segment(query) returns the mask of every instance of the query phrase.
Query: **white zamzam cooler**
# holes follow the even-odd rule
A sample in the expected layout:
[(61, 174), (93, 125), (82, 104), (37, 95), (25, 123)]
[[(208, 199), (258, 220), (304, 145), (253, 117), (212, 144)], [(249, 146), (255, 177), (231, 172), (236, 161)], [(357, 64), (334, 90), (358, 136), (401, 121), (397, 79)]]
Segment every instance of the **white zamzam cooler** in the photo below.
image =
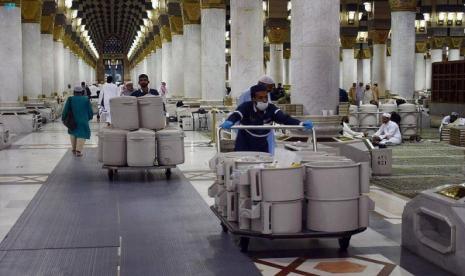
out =
[(164, 166), (171, 166), (180, 164), (184, 163), (184, 134), (182, 130), (176, 129), (164, 129), (156, 133), (157, 147), (157, 156), (158, 164)]
[(119, 166), (125, 166), (127, 162), (127, 153), (126, 148), (127, 150), (126, 138), (129, 131), (125, 130), (117, 129), (107, 129), (103, 134), (104, 141), (103, 146), (103, 161), (104, 165)]
[(126, 96), (116, 97), (110, 99), (110, 106), (112, 122), (112, 125), (114, 128), (128, 130), (134, 130), (139, 128), (138, 101), (136, 97)]
[(151, 130), (147, 129), (140, 129), (133, 132), (129, 132), (127, 135), (127, 162), (128, 166), (136, 167), (149, 166), (154, 166), (156, 155), (156, 147), (155, 132)]
[(159, 130), (164, 129), (166, 125), (166, 121), (162, 97), (156, 96), (146, 96), (138, 98), (139, 113), (139, 117), (140, 127), (148, 129)]

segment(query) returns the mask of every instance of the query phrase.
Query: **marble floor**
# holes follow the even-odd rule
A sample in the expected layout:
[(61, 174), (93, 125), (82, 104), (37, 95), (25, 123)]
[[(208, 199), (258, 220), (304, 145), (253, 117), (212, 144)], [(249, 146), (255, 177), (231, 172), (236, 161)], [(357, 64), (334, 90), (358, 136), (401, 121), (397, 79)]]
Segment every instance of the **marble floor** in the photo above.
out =
[[(370, 195), (376, 202), (376, 210), (371, 215), (371, 226), (364, 232), (353, 237), (349, 251), (342, 255), (338, 250), (337, 240), (279, 241), (257, 240), (251, 242), (249, 255), (263, 275), (448, 275), (448, 274), (400, 247), (400, 237), (401, 215), (407, 199), (377, 187), (373, 187)], [(0, 241), (6, 235), (30, 201), (69, 148), (68, 136), (64, 127), (60, 122), (46, 124), (41, 131), (17, 137), (11, 147), (0, 151)], [(208, 169), (208, 160), (216, 154), (216, 149), (211, 145), (208, 137), (199, 132), (185, 131), (185, 163), (178, 166), (208, 205), (213, 204), (213, 200), (208, 197), (207, 190), (213, 181), (215, 175)], [(92, 122), (92, 138), (86, 142), (86, 147), (97, 147), (96, 133), (103, 125)], [(270, 248), (270, 243), (278, 250), (271, 252), (263, 252), (262, 248)]]

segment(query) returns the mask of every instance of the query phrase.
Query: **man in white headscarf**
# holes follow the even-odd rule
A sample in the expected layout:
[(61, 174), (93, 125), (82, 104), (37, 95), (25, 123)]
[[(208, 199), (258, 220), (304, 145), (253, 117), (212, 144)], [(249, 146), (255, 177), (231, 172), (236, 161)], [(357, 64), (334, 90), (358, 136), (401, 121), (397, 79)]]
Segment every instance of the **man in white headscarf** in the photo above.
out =
[[(268, 94), (268, 102), (271, 102), (271, 98), (270, 94), (274, 87), (275, 87), (275, 83), (273, 79), (271, 77), (264, 75), (258, 81), (258, 85), (262, 85), (266, 86)], [(242, 93), (237, 102), (237, 106), (239, 106), (245, 102), (252, 101), (251, 93), (250, 88), (248, 90)], [(269, 153), (274, 154), (275, 143), (274, 142), (274, 132), (272, 129), (269, 133), (267, 140), (269, 148)]]
[(385, 112), (382, 116), (382, 121), (383, 123), (377, 132), (373, 136), (373, 145), (398, 145), (402, 143), (402, 137), (400, 132), (399, 127), (396, 123), (390, 120), (391, 114)]
[(100, 95), (99, 96), (99, 101), (102, 118), (103, 116), (108, 125), (112, 124), (111, 123), (110, 103), (110, 99), (114, 97), (118, 97), (120, 94), (119, 88), (113, 83), (113, 77), (108, 75), (107, 79), (107, 83), (106, 83), (102, 86)]

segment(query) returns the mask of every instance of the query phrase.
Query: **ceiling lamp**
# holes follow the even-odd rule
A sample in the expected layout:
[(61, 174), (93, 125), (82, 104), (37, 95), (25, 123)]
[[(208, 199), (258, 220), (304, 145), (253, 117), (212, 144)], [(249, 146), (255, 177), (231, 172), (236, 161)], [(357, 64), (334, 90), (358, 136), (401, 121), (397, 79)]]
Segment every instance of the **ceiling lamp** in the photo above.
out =
[(159, 0), (152, 0), (152, 5), (153, 9), (157, 9), (159, 6)]
[(72, 7), (73, 0), (65, 0), (65, 7), (69, 9)]

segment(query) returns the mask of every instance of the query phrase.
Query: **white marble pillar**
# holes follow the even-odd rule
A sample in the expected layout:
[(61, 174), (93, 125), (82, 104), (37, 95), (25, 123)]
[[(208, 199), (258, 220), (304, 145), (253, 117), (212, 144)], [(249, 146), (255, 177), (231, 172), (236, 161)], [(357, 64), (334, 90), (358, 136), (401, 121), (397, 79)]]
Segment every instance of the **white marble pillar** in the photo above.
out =
[(54, 44), (54, 92), (58, 93), (60, 96), (65, 89), (64, 82), (65, 84), (64, 75), (64, 48), (62, 42), (58, 41), (54, 41), (53, 46)]
[(71, 67), (71, 77), (72, 83), (71, 82), (71, 87), (73, 90), (75, 86), (80, 86), (81, 80), (80, 81), (79, 68), (79, 57), (72, 52), (70, 53)]
[(361, 83), (360, 82), (364, 83), (363, 78), (363, 68), (364, 62), (363, 64), (363, 59), (356, 59), (356, 66), (357, 78), (357, 83)]
[(85, 62), (80, 58), (78, 58), (78, 70), (79, 82), (77, 83), (84, 82), (87, 84), (88, 84), (86, 70), (85, 66)]
[(415, 64), (416, 62), (415, 69), (415, 91), (420, 91), (425, 89), (426, 87), (425, 82), (426, 84), (426, 69), (425, 54), (423, 53), (416, 53), (415, 56)]
[(283, 69), (284, 75), (283, 84), (288, 85), (290, 84), (290, 59), (283, 59)]
[(391, 74), (391, 63), (392, 65), (391, 59), (392, 61), (391, 56), (387, 56), (386, 59), (386, 90), (391, 90), (391, 79), (392, 81)]
[(451, 61), (456, 61), (460, 60), (460, 49), (449, 49), (449, 53), (448, 60)]
[(271, 71), (270, 61), (266, 61), (265, 64), (265, 74), (269, 76)]
[(425, 72), (426, 70), (425, 77), (425, 86), (427, 90), (429, 90), (431, 89), (432, 79), (432, 62), (431, 58), (427, 58), (425, 61)]
[(68, 87), (68, 85), (71, 85), (71, 76), (70, 78), (71, 69), (70, 60), (71, 62), (70, 56), (70, 52), (69, 48), (65, 47), (63, 49), (63, 67), (64, 81), (63, 85), (64, 87), (64, 91), (67, 91)]
[(42, 81), (42, 93), (49, 97), (54, 91), (54, 49), (53, 34), (41, 34), (41, 59)]
[[(339, 102), (339, 60), (340, 44), (339, 40), (340, 36), (339, 8), (340, 4), (340, 0), (292, 0), (291, 38), (292, 52), (292, 92), (291, 97), (292, 103), (298, 103), (303, 104), (305, 114), (317, 115), (322, 114), (322, 110), (331, 110), (335, 111)], [(295, 63), (294, 60), (301, 60)]]
[(355, 58), (354, 60), (354, 50), (352, 49), (344, 49), (342, 50), (343, 58), (343, 85), (344, 89), (348, 89), (353, 86), (352, 85), (353, 83), (357, 81), (357, 63)]
[(41, 49), (41, 44), (40, 23), (22, 23), (22, 27), (23, 59), (23, 90), (24, 96), (28, 96), (30, 98), (36, 98), (42, 94), (42, 62), (40, 53)]
[(196, 98), (200, 99), (202, 96), (202, 92), (200, 83), (201, 81), (201, 28), (200, 24), (186, 24), (183, 29), (184, 43), (184, 60), (183, 64), (184, 72), (184, 89), (185, 87), (184, 96), (187, 98)]
[(270, 64), (269, 62), (270, 70), (270, 76), (272, 77), (276, 84), (281, 83), (283, 83), (283, 78), (284, 74), (283, 69), (284, 69), (283, 62), (284, 62), (283, 55), (283, 44), (270, 44)]
[(166, 82), (167, 83), (168, 93), (168, 97), (172, 96), (171, 90), (171, 86), (172, 82), (171, 77), (172, 55), (171, 57), (172, 49), (172, 42), (163, 42), (162, 47), (162, 81)]
[(431, 61), (432, 63), (437, 62), (442, 62), (443, 60), (443, 50), (441, 49), (431, 49), (430, 54), (431, 52)]
[(0, 6), (0, 62), (0, 83), (2, 84), (2, 88), (0, 91), (0, 102), (12, 102), (17, 101), (19, 97), (23, 95), (23, 81), (22, 46), (21, 23), (21, 10), (19, 7), (9, 8), (5, 8), (5, 6)]
[(415, 12), (411, 11), (393, 11), (391, 14), (391, 27), (392, 31), (391, 36), (391, 57), (392, 61), (391, 68), (391, 88), (392, 92), (401, 96), (407, 99), (412, 99), (414, 94), (415, 76)]
[(363, 83), (368, 84), (372, 84), (371, 75), (371, 60), (369, 59), (364, 59), (362, 60), (363, 66), (363, 77), (362, 79)]
[(230, 2), (231, 24), (231, 68), (232, 72), (231, 77), (231, 94), (233, 98), (237, 98), (245, 91), (255, 84), (263, 74), (263, 19), (262, 0), (236, 0)]
[(149, 61), (150, 66), (149, 73), (150, 86), (153, 88), (158, 89), (157, 86), (157, 82), (156, 75), (157, 69), (158, 71), (156, 64), (156, 53), (154, 52), (152, 52), (150, 56)]
[(148, 61), (147, 57), (145, 57), (142, 62), (141, 70), (141, 74), (147, 74), (148, 72)]
[(384, 90), (387, 89), (386, 86), (386, 44), (374, 44), (373, 47), (372, 73), (372, 81), (378, 83), (378, 88), (380, 92), (384, 95)]
[(162, 50), (161, 48), (157, 48), (155, 55), (157, 71), (156, 72), (156, 81), (155, 86), (158, 90), (161, 85), (162, 80), (163, 82), (162, 75)]
[(341, 60), (339, 63), (339, 87), (346, 90), (349, 88), (344, 87), (343, 80), (343, 63)]
[(178, 97), (184, 97), (184, 68), (183, 64), (184, 58), (184, 42), (183, 35), (173, 33), (172, 36), (172, 77), (171, 94)]
[(201, 11), (201, 80), (202, 100), (221, 101), (225, 94), (225, 63), (226, 65), (225, 56), (225, 29), (226, 13), (225, 9), (219, 8), (202, 8)]

